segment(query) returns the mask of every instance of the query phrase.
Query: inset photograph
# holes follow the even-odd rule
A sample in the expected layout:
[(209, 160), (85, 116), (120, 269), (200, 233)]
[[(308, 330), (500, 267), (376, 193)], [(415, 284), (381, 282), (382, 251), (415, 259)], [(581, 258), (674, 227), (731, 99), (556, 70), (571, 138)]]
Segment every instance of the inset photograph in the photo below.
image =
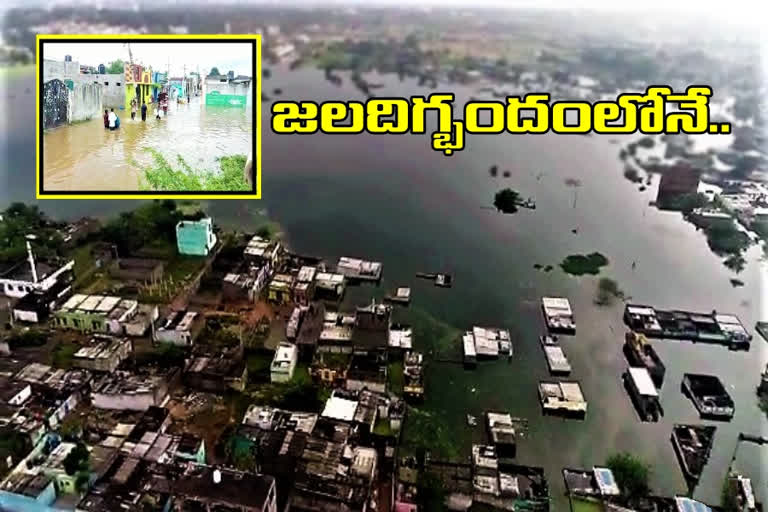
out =
[(162, 35), (93, 36), (39, 35), (37, 56), (38, 99), (37, 114), (37, 198), (260, 198), (260, 36), (224, 36)]

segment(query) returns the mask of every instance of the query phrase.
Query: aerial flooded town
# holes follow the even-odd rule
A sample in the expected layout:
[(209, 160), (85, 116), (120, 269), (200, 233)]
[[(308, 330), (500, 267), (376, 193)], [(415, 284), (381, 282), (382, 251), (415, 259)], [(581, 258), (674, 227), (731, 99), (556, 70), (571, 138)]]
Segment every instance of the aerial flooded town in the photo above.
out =
[[(54, 6), (4, 7), (0, 59), (4, 93), (0, 186), (0, 511), (353, 511), (754, 512), (768, 502), (768, 248), (766, 50), (759, 28), (691, 10), (691, 20), (665, 13), (444, 6), (277, 5), (126, 4), (124, 8), (74, 3)], [(691, 84), (711, 86), (710, 118), (731, 125), (730, 133), (515, 133), (467, 135), (468, 144), (449, 156), (432, 148), (424, 133), (278, 133), (270, 119), (280, 102), (349, 102), (451, 93), (456, 106), (547, 92), (554, 100), (605, 102), (661, 83), (682, 92)], [(252, 118), (253, 80), (261, 80), (263, 199), (37, 200), (35, 148), (36, 34), (261, 34), (261, 72), (237, 68), (228, 52), (189, 53), (175, 60), (120, 43), (103, 54), (71, 46), (60, 56), (45, 52), (39, 84), (61, 93), (61, 111), (44, 128), (46, 173), (63, 190), (89, 175), (87, 189), (135, 189), (144, 178), (155, 177), (158, 191), (202, 170), (223, 188), (248, 169)], [(237, 106), (208, 104), (210, 86), (236, 98)], [(114, 126), (105, 105), (122, 121)]]

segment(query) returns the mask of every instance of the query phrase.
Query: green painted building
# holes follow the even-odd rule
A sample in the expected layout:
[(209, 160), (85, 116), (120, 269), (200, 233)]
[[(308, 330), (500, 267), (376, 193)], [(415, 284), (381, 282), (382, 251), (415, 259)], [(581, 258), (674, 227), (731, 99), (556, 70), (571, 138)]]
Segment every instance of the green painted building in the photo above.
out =
[(208, 77), (204, 83), (205, 106), (227, 106), (244, 108), (250, 103), (251, 87), (251, 78), (228, 79), (225, 75), (218, 77)]
[(197, 221), (184, 220), (179, 222), (176, 227), (177, 243), (178, 252), (183, 255), (202, 256), (207, 256), (218, 240), (213, 232), (213, 227), (212, 220), (206, 217)]

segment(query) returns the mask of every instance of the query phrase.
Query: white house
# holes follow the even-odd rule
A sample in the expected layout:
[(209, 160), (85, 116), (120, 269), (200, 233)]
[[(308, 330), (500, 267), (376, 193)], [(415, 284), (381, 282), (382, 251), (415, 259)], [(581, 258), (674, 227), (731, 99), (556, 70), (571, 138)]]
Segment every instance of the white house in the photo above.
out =
[(288, 382), (292, 378), (298, 358), (298, 351), (297, 346), (291, 343), (284, 342), (279, 344), (276, 351), (271, 366), (271, 382), (276, 383)]

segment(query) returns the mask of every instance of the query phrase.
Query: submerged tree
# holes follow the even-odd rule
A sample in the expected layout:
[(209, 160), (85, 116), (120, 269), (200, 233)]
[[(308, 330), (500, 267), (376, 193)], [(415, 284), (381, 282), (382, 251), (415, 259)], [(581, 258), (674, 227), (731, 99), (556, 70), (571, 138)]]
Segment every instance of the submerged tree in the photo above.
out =
[(649, 481), (650, 473), (650, 467), (643, 461), (639, 458), (627, 452), (622, 452), (611, 456), (607, 461), (606, 466), (612, 471), (617, 484), (621, 491), (622, 497), (630, 504), (635, 503), (640, 499), (648, 495), (650, 491)]
[(496, 193), (494, 201), (494, 207), (503, 213), (516, 213), (518, 210), (518, 206), (520, 202), (520, 197), (519, 193), (509, 188), (506, 188)]
[(599, 280), (598, 285), (597, 295), (595, 299), (595, 303), (600, 306), (611, 306), (616, 298), (620, 299), (624, 298), (624, 292), (620, 289), (616, 280), (605, 277)]

